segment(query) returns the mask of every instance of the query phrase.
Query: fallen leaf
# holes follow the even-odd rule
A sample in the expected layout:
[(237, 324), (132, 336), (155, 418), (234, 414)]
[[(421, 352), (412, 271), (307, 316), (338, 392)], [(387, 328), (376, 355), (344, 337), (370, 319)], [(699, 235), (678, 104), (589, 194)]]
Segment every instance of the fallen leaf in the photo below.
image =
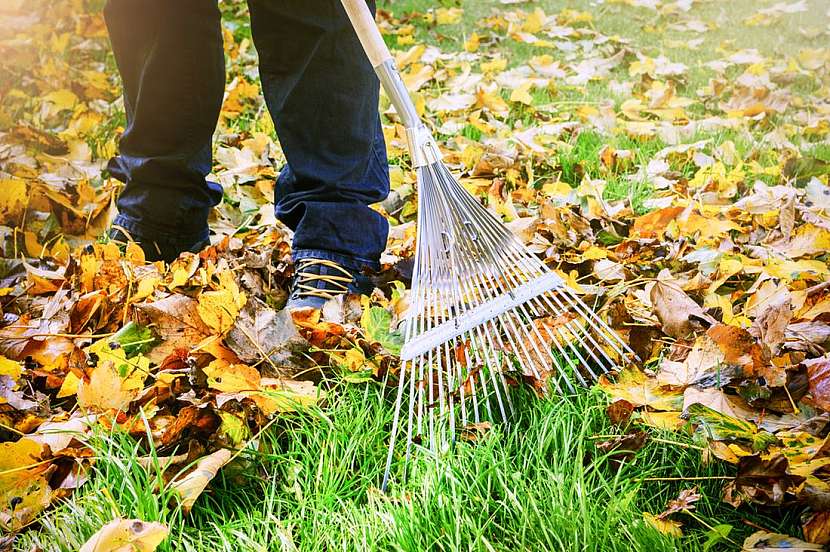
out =
[(308, 347), (308, 343), (300, 335), (289, 312), (285, 310), (276, 311), (250, 301), (242, 311), (225, 338), (225, 342), (238, 356), (242, 362), (254, 363), (266, 360), (273, 366), (279, 368), (287, 363), (291, 355), (295, 350)]
[(695, 403), (688, 406), (685, 410), (691, 423), (698, 425), (700, 430), (708, 439), (730, 441), (742, 441), (747, 443), (756, 451), (763, 451), (771, 444), (776, 442), (776, 437), (768, 432), (759, 430), (755, 424), (734, 417), (699, 403)]
[(711, 319), (696, 302), (695, 302), (675, 283), (658, 280), (651, 291), (651, 302), (666, 334), (679, 339), (686, 339), (694, 333), (696, 326), (699, 327), (701, 323), (711, 323)]
[(662, 534), (672, 537), (678, 538), (684, 536), (681, 528), (682, 524), (674, 520), (662, 519), (655, 515), (647, 512), (643, 512), (643, 518), (649, 525)]
[(80, 548), (79, 552), (152, 552), (168, 537), (169, 529), (164, 525), (157, 522), (146, 522), (136, 519), (126, 519), (118, 518), (106, 524), (99, 530)]
[(820, 552), (824, 549), (822, 545), (809, 543), (783, 534), (771, 533), (762, 530), (754, 533), (745, 539), (742, 548), (742, 552), (752, 552), (762, 550), (766, 552)]
[(830, 410), (830, 354), (819, 358), (810, 360), (806, 360), (803, 364), (807, 366), (808, 379), (810, 392), (817, 405), (826, 410)]
[(213, 478), (215, 478), (219, 470), (231, 460), (233, 454), (227, 449), (219, 449), (211, 454), (201, 458), (192, 471), (172, 482), (170, 488), (179, 495), (181, 507), (185, 513), (189, 513), (198, 498)]
[(671, 411), (680, 410), (683, 403), (683, 395), (678, 392), (662, 388), (653, 378), (649, 378), (641, 371), (634, 367), (627, 367), (618, 373), (613, 381), (606, 376), (602, 376), (599, 381), (600, 388), (616, 400), (621, 399), (638, 406), (648, 406), (656, 410)]
[(810, 515), (802, 525), (805, 539), (812, 543), (823, 545), (830, 543), (830, 512), (816, 512)]

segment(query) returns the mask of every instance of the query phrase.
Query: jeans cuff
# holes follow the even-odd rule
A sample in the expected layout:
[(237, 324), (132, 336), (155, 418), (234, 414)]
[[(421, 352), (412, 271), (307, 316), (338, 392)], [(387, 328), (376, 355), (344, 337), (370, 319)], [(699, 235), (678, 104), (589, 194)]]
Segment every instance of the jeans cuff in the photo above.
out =
[(367, 268), (377, 272), (380, 268), (380, 262), (355, 256), (345, 255), (326, 250), (304, 249), (293, 250), (292, 257), (295, 262), (302, 259), (311, 258), (327, 260), (335, 262), (346, 268), (356, 271), (360, 271)]
[(119, 213), (112, 222), (112, 226), (116, 226), (124, 228), (135, 241), (152, 241), (160, 244), (181, 246), (181, 250), (186, 250), (195, 244), (209, 240), (210, 236), (209, 226), (205, 226), (200, 232), (184, 234), (180, 233), (171, 234), (169, 230), (164, 230), (134, 219), (125, 214)]

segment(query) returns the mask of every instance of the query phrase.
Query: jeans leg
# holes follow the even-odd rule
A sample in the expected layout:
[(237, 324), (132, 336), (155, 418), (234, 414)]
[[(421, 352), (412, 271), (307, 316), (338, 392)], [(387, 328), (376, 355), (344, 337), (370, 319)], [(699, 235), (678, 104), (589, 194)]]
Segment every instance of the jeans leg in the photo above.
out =
[(260, 59), (260, 73), (265, 95), (287, 162), (280, 174), (275, 193), (275, 208), (278, 218), (294, 230), (294, 258), (319, 257), (334, 260), (352, 268), (377, 267), (380, 255), (385, 248), (388, 229), (387, 220), (368, 206), (384, 199), (389, 191), (388, 168), (385, 145), (378, 113), (379, 82), (338, 0), (248, 0), (251, 12), (253, 37)]
[(222, 199), (221, 186), (205, 181), (212, 164), (211, 143), (222, 102), (225, 78), (221, 19), (216, 0), (108, 0), (104, 13), (116, 60), (123, 82), (127, 125), (119, 144), (119, 154), (109, 162), (110, 173), (126, 184), (117, 202), (119, 213), (114, 223), (124, 228), (138, 240), (152, 240), (169, 251), (184, 250), (208, 237), (207, 219), (211, 208)]

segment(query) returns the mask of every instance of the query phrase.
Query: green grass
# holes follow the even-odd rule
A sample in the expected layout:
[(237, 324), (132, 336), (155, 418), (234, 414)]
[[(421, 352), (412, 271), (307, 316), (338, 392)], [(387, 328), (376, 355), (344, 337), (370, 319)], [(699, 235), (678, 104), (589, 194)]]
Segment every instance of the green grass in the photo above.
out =
[[(143, 469), (134, 458), (152, 453), (125, 435), (97, 432), (91, 441), (97, 457), (89, 482), (17, 540), (18, 550), (72, 551), (115, 516), (161, 521), (171, 528), (171, 538), (161, 549), (180, 551), (298, 550), (635, 550), (703, 550), (709, 525), (732, 525), (731, 542), (714, 549), (730, 550), (753, 530), (744, 520), (769, 529), (797, 535), (799, 511), (735, 509), (719, 501), (723, 475), (733, 474), (734, 468), (719, 462), (704, 464), (697, 443), (684, 434), (653, 432), (653, 440), (619, 468), (596, 451), (597, 436), (615, 433), (604, 414), (605, 400), (595, 389), (571, 397), (521, 401), (517, 420), (508, 428), (497, 428), (478, 444), (459, 443), (450, 456), (434, 459), (421, 452), (410, 463), (411, 477), (383, 494), (379, 492), (391, 420), (392, 406), (376, 385), (335, 385), (324, 408), (282, 418), (259, 439), (257, 448), (223, 470), (189, 515), (182, 515), (156, 470)], [(757, 11), (757, 1), (695, 3), (694, 16), (721, 24), (704, 35), (667, 30), (674, 17), (610, 2), (597, 6), (587, 0), (538, 2), (506, 6), (494, 0), (439, 3), (464, 6), (463, 25), (432, 28), (415, 19), (417, 42), (439, 44), (444, 51), (461, 50), (464, 40), (495, 9), (543, 9), (550, 15), (566, 7), (593, 12), (593, 28), (605, 34), (628, 38), (633, 47), (653, 56), (663, 54), (690, 67), (681, 93), (691, 98), (713, 73), (702, 64), (728, 55), (717, 48), (730, 40), (729, 51), (750, 47), (783, 59), (813, 45), (799, 31), (819, 27), (827, 19), (808, 13), (786, 16), (772, 27), (744, 27), (742, 20)], [(668, 145), (658, 138), (642, 139), (585, 131), (569, 136), (550, 158), (539, 163), (536, 179), (557, 178), (577, 187), (584, 176), (606, 179), (605, 198), (611, 200), (628, 198), (636, 214), (645, 212), (644, 202), (655, 192), (647, 180), (626, 178)], [(533, 108), (516, 110), (517, 119), (529, 124), (537, 111), (562, 120), (574, 118), (573, 109), (606, 101), (621, 102), (603, 80), (582, 86), (533, 91)], [(642, 512), (659, 513), (678, 492), (698, 484), (703, 496), (695, 512), (699, 519), (680, 515), (686, 535), (681, 541), (660, 535), (643, 521)], [(740, 158), (752, 155), (764, 167), (778, 162), (757, 146), (761, 136), (723, 131), (695, 136), (687, 141), (710, 140), (712, 149), (731, 140)], [(542, 53), (560, 57), (557, 51), (504, 40), (501, 53), (511, 69)], [(253, 108), (228, 123), (231, 132), (272, 131), (272, 123)], [(598, 153), (606, 146), (633, 152), (632, 165), (611, 171), (602, 166)], [(399, 15), (436, 8), (434, 0), (391, 0), (379, 6)], [(236, 42), (250, 38), (250, 27), (239, 4), (225, 5)], [(667, 46), (666, 41), (702, 37), (707, 41), (698, 51)], [(830, 161), (830, 147), (805, 143), (798, 145), (815, 158)], [(119, 114), (101, 128), (102, 142), (124, 122)], [(467, 123), (460, 133), (468, 139), (483, 140), (482, 131)], [(688, 162), (671, 167), (690, 179), (698, 167)], [(630, 80), (622, 67), (606, 79)], [(397, 457), (392, 470), (398, 475), (405, 466)], [(703, 110), (701, 105), (689, 107), (694, 114)]]
[[(300, 550), (621, 550), (678, 550), (678, 541), (658, 533), (643, 521), (642, 510), (657, 513), (682, 489), (698, 483), (669, 480), (682, 476), (715, 477), (729, 469), (720, 464), (702, 465), (700, 453), (688, 439), (672, 434), (658, 437), (681, 442), (682, 447), (653, 441), (617, 470), (594, 446), (597, 437), (611, 432), (598, 391), (582, 391), (576, 396), (520, 401), (516, 420), (509, 428), (498, 428), (477, 444), (459, 443), (448, 457), (434, 458), (421, 451), (408, 464), (411, 474), (404, 484), (393, 484), (387, 496), (379, 492), (392, 409), (375, 384), (337, 387), (329, 407), (285, 418), (262, 437), (256, 454), (242, 454), (236, 464), (227, 466), (188, 517), (181, 514), (169, 492), (159, 492), (159, 473), (141, 467), (134, 458), (147, 454), (128, 436), (98, 432), (91, 443), (98, 457), (90, 482), (17, 542), (20, 551), (36, 545), (47, 551), (75, 551), (91, 534), (115, 516), (161, 521), (170, 527), (172, 535), (162, 550), (292, 550), (290, 542)], [(699, 481), (705, 494), (699, 506), (699, 516), (708, 525), (733, 524), (732, 538), (737, 541), (753, 530), (741, 518), (771, 528), (789, 529), (798, 512), (769, 516), (746, 510), (738, 512), (718, 501), (720, 479)], [(696, 549), (704, 542), (706, 528), (692, 518), (679, 516), (690, 531), (682, 549)], [(393, 473), (403, 470), (403, 460), (396, 458)], [(667, 480), (643, 482), (644, 477)]]

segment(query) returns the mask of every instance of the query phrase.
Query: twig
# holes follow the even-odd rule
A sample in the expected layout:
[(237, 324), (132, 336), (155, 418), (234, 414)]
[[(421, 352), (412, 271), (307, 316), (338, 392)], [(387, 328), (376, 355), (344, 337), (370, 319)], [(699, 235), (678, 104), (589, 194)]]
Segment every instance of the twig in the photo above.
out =
[(642, 478), (639, 481), (644, 482), (681, 481), (710, 480), (730, 480), (735, 478), (732, 476), (692, 476), (690, 477), (664, 477)]
[(0, 428), (16, 433), (21, 436), (25, 436), (26, 434), (10, 426), (8, 426), (2, 423), (0, 423)]

